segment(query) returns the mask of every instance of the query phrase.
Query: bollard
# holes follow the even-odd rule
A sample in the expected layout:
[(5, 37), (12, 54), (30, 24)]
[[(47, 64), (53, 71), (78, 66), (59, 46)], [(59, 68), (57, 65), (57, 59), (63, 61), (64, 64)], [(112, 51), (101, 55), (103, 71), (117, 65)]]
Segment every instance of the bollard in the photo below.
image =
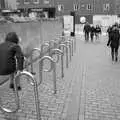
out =
[[(66, 48), (66, 67), (67, 69), (69, 65), (68, 60), (68, 49), (67, 45), (63, 44), (60, 44), (59, 47), (60, 50), (62, 47)], [(64, 49), (63, 48), (63, 50), (64, 50)]]
[[(42, 83), (43, 79), (42, 71), (47, 72), (49, 72), (53, 70), (53, 80), (54, 90), (54, 94), (56, 94), (56, 66), (54, 61), (52, 57), (48, 56), (45, 56), (41, 58), (39, 62), (39, 76), (40, 82), (37, 84), (40, 85)], [(43, 70), (43, 62), (45, 59), (49, 60), (51, 63), (51, 67), (48, 71), (47, 69)]]
[[(61, 76), (63, 79), (64, 75), (64, 67), (63, 56), (63, 52), (59, 49), (52, 49), (51, 52), (51, 56), (57, 54), (57, 55), (61, 55)], [(56, 60), (56, 62), (57, 62), (57, 61)]]

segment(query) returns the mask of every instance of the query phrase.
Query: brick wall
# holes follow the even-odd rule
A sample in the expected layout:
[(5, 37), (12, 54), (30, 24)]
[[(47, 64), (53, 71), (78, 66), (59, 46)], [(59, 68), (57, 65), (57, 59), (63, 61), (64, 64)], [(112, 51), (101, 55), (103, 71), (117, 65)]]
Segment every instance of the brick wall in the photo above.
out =
[[(56, 14), (57, 16), (62, 15), (69, 14), (71, 13), (69, 12), (74, 10), (74, 5), (76, 2), (79, 6), (79, 8), (76, 12), (77, 14), (82, 15), (86, 15), (101, 14), (115, 14), (117, 10), (117, 13), (120, 13), (120, 0), (48, 0), (49, 2), (49, 4), (45, 4), (43, 1), (45, 0), (39, 0), (39, 4), (33, 4), (32, 0), (31, 1), (30, 3), (25, 5), (23, 1), (25, 0), (16, 0), (21, 2), (20, 3), (18, 6), (18, 8), (23, 7), (25, 8), (30, 7), (42, 7), (40, 8), (47, 7), (51, 7), (55, 6), (56, 10)], [(63, 5), (64, 9), (64, 10), (60, 12), (59, 10), (58, 12), (58, 5), (61, 5), (59, 4)], [(104, 4), (109, 4), (109, 10), (104, 10), (103, 7), (104, 9)], [(88, 3), (91, 7), (92, 8), (88, 10)], [(119, 5), (115, 3), (118, 2), (119, 4)], [(117, 7), (114, 6), (117, 5)]]

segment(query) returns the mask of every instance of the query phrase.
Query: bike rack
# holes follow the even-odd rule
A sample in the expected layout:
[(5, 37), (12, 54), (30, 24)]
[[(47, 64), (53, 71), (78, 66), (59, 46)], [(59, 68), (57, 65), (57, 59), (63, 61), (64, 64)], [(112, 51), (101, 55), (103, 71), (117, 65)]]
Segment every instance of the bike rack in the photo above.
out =
[[(65, 48), (66, 48), (66, 67), (67, 69), (69, 65), (68, 61), (69, 63), (68, 58), (68, 47), (64, 44), (60, 44), (59, 47), (60, 51), (62, 47)], [(63, 50), (64, 52), (64, 49)]]
[[(61, 55), (61, 76), (63, 79), (64, 75), (64, 64), (63, 60), (64, 62), (63, 57), (63, 52), (59, 49), (53, 49), (50, 51), (51, 53), (50, 52), (51, 56), (55, 54), (60, 55)], [(57, 59), (56, 64), (58, 61)]]
[(74, 42), (74, 51), (76, 51), (76, 39), (77, 38), (73, 37), (72, 38)]
[(0, 108), (3, 112), (10, 113), (14, 113), (18, 111), (19, 109), (19, 99), (17, 87), (16, 81), (18, 78), (19, 80), (21, 76), (26, 76), (32, 80), (33, 81), (29, 83), (33, 86), (34, 86), (34, 92), (35, 100), (36, 108), (37, 116), (37, 120), (41, 120), (40, 109), (39, 103), (38, 90), (37, 83), (33, 75), (30, 73), (26, 71), (23, 71), (15, 75), (14, 80), (15, 91), (16, 99), (16, 104), (17, 106), (15, 110), (13, 110), (6, 108), (1, 105), (1, 102), (0, 104)]
[[(40, 82), (37, 84), (40, 85), (42, 83), (43, 79), (42, 71), (47, 72), (49, 72), (53, 70), (53, 78), (54, 90), (54, 94), (56, 94), (56, 66), (54, 61), (52, 57), (48, 56), (44, 56), (40, 59), (39, 64), (39, 74)], [(45, 59), (49, 60), (51, 63), (51, 67), (48, 71), (47, 69), (43, 70), (43, 62)]]
[(54, 45), (54, 48), (58, 47), (57, 46), (57, 42), (54, 40), (50, 40), (49, 42), (51, 47), (51, 43), (55, 44)]
[(46, 48), (50, 49), (50, 44), (47, 42), (41, 45), (41, 57), (43, 57), (43, 52), (45, 47), (48, 47)]
[[(32, 61), (33, 59), (33, 52), (38, 51), (41, 55), (41, 50), (38, 48), (34, 48), (31, 52), (30, 60)], [(33, 70), (33, 62), (31, 65), (31, 73), (35, 75), (35, 72)]]
[[(14, 81), (15, 91), (15, 96), (16, 106), (17, 106), (14, 110), (6, 108), (2, 105), (1, 98), (0, 99), (0, 107), (1, 111), (8, 113), (16, 113), (19, 109), (19, 98), (18, 94), (16, 81), (14, 77)], [(6, 80), (7, 83), (8, 80), (10, 79)], [(1, 84), (1, 85), (5, 83), (5, 82)]]
[(74, 50), (73, 52), (74, 48), (73, 49), (74, 46), (73, 39), (70, 38), (67, 40), (71, 42), (71, 48), (72, 46), (71, 53), (73, 57)]
[(66, 42), (62, 42), (62, 44), (65, 44), (69, 46), (69, 49), (70, 53), (69, 51), (70, 60), (71, 62), (72, 56), (71, 52), (72, 54), (71, 43), (70, 41), (64, 41)]

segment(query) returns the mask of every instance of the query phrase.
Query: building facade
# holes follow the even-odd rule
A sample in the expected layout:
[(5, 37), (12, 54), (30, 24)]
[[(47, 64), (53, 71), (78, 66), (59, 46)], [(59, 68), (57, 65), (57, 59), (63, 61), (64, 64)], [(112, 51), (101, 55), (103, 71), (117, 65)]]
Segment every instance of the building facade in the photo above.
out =
[(17, 5), (16, 0), (4, 0), (5, 2), (5, 8), (8, 9), (17, 9)]
[(116, 0), (115, 4), (116, 8), (116, 9), (115, 13), (119, 15), (120, 17), (120, 0)]
[(16, 9), (16, 8), (20, 9), (37, 8), (55, 8), (56, 14), (56, 16), (63, 15), (71, 14), (69, 13), (72, 11), (74, 11), (76, 14), (81, 15), (89, 15), (102, 14), (109, 15), (120, 14), (120, 0), (0, 0), (0, 8), (11, 8)]
[[(60, 7), (58, 6), (61, 6), (61, 13), (65, 14), (69, 14), (70, 12), (68, 11), (75, 11), (77, 14), (82, 15), (87, 15), (100, 14), (104, 14), (108, 15), (111, 14), (115, 14), (115, 12), (116, 6), (115, 8), (116, 3), (115, 0), (56, 0), (57, 2), (55, 4), (57, 14), (59, 15), (60, 11), (59, 9)], [(120, 1), (120, 0), (116, 0), (119, 1)]]
[(0, 0), (1, 2), (6, 1), (6, 4), (9, 3), (9, 7), (11, 3), (12, 8), (16, 8), (15, 7), (19, 9), (24, 8), (50, 8), (54, 7), (56, 10), (56, 15), (61, 15), (70, 14), (71, 11), (75, 11), (77, 14), (81, 15), (85, 15), (102, 14), (110, 15), (115, 14), (119, 14), (120, 12), (120, 0)]
[(5, 0), (0, 0), (0, 9), (4, 9), (5, 7)]
[(53, 7), (54, 3), (54, 1), (52, 0), (16, 0), (17, 2), (17, 7), (20, 8), (42, 8)]

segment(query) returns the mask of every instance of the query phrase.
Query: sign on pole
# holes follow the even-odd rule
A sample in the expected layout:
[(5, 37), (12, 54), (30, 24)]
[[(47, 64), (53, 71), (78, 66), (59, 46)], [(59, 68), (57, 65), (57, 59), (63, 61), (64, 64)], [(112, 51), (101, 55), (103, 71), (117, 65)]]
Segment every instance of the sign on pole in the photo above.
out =
[(74, 25), (74, 21), (73, 16), (68, 15), (64, 15), (66, 16), (63, 16), (64, 26), (64, 33), (68, 35), (72, 34), (70, 33), (75, 31), (73, 29)]

